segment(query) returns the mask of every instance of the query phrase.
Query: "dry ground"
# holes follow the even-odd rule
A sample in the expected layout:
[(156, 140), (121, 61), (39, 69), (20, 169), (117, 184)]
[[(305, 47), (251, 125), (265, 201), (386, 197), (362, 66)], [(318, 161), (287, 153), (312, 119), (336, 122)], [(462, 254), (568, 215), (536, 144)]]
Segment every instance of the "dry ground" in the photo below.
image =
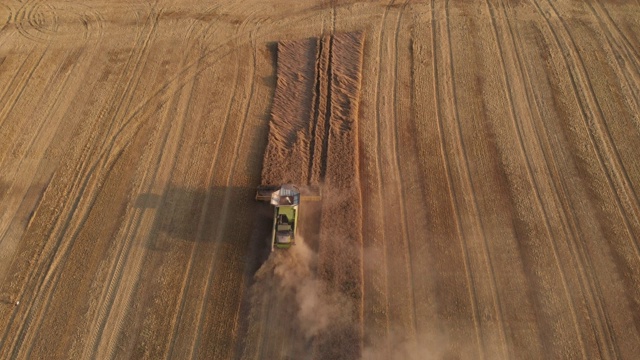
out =
[[(336, 351), (348, 358), (574, 358), (635, 359), (640, 351), (640, 1), (392, 1), (388, 2), (234, 1), (26, 1), (8, 0), (0, 4), (0, 358), (287, 358), (304, 353), (321, 358)], [(255, 317), (254, 291), (279, 265), (277, 257), (263, 258), (264, 234), (269, 231), (269, 210), (253, 201), (254, 189), (260, 182), (276, 80), (276, 42), (348, 31), (364, 31), (364, 44), (357, 141), (360, 222), (355, 225), (362, 243), (352, 242), (359, 259), (355, 297), (317, 270), (337, 256), (330, 246), (300, 247), (290, 255), (303, 260), (295, 271), (327, 288), (329, 308), (347, 306), (356, 337), (347, 349), (328, 349), (316, 343), (334, 329), (327, 325), (311, 338), (272, 335), (295, 333), (289, 318)], [(259, 305), (280, 309), (297, 304), (276, 299)]]

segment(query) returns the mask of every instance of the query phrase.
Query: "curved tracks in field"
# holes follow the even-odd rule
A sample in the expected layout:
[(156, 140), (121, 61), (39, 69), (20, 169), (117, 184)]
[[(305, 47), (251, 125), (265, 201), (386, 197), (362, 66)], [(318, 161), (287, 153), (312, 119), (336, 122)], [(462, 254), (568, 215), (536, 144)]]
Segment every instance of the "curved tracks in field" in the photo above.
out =
[(53, 41), (85, 40), (98, 38), (104, 35), (104, 19), (103, 15), (90, 6), (78, 3), (68, 2), (47, 2), (39, 0), (30, 0), (21, 4), (12, 19), (21, 35), (28, 39), (45, 43)]
[[(358, 30), (366, 31), (357, 138), (361, 222), (349, 274), (331, 273), (348, 252), (319, 245), (319, 270), (345, 292), (353, 291), (356, 335), (363, 358), (406, 358), (411, 355), (466, 358), (575, 357), (627, 358), (639, 352), (640, 299), (640, 166), (633, 152), (640, 146), (640, 81), (637, 25), (628, 19), (638, 5), (598, 1), (585, 4), (566, 1), (511, 2), (491, 0), (476, 5), (457, 1), (421, 3), (327, 1), (284, 8), (246, 2), (185, 6), (160, 2), (126, 5), (33, 0), (0, 4), (0, 75), (0, 357), (121, 358), (227, 358), (283, 356), (300, 349), (272, 336), (269, 326), (280, 326), (276, 334), (294, 338), (285, 311), (271, 311), (284, 297), (265, 298), (252, 309), (248, 297), (260, 250), (249, 243), (263, 222), (251, 197), (260, 178), (275, 82), (273, 42)], [(327, 170), (328, 142), (313, 143), (305, 180), (318, 180)], [(313, 129), (328, 136), (340, 136), (339, 125), (323, 127), (319, 119)], [(332, 113), (331, 93), (314, 103)], [(315, 347), (313, 353), (320, 357), (326, 349)]]

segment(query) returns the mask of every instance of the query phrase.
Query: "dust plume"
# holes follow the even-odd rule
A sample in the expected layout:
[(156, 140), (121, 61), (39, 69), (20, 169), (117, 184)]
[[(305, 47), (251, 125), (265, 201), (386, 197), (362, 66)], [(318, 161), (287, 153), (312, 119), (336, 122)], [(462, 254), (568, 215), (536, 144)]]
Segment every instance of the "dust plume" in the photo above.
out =
[(318, 277), (316, 273), (317, 263), (317, 255), (300, 237), (295, 245), (287, 251), (274, 251), (255, 275), (254, 296), (261, 296), (260, 292), (266, 291), (272, 293), (276, 292), (294, 302), (287, 303), (292, 312), (294, 323), (294, 331), (302, 333), (306, 342), (312, 347), (314, 338), (325, 332), (332, 331), (349, 323), (353, 305), (344, 295), (331, 289), (327, 283)]

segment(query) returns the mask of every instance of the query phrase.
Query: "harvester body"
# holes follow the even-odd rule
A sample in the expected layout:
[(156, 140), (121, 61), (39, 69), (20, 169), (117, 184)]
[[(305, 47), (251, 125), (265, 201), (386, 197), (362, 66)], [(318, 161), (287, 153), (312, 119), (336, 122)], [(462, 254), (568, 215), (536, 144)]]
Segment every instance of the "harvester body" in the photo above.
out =
[(297, 232), (298, 212), (298, 208), (300, 201), (300, 192), (297, 187), (289, 184), (282, 185), (280, 189), (275, 191), (271, 195), (271, 203), (274, 207), (274, 220), (272, 234), (272, 251), (274, 248), (285, 249), (290, 248), (295, 243)]
[(295, 244), (298, 233), (299, 205), (301, 201), (319, 201), (321, 196), (319, 187), (313, 187), (309, 186), (305, 187), (303, 196), (297, 186), (290, 184), (275, 186), (260, 186), (257, 191), (256, 196), (256, 200), (261, 201), (269, 201), (274, 207), (274, 216), (271, 243), (271, 250), (278, 249), (287, 249)]

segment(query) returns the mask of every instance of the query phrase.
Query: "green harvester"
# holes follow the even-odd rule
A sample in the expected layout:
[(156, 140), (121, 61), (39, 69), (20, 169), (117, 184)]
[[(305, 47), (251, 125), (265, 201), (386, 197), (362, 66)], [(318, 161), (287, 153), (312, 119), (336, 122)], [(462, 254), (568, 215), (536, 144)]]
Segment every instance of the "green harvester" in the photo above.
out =
[(256, 194), (256, 200), (261, 201), (269, 201), (274, 208), (274, 217), (271, 241), (271, 250), (278, 249), (287, 249), (295, 244), (298, 231), (299, 207), (302, 198), (305, 200), (316, 201), (320, 200), (319, 188), (311, 188), (310, 193), (302, 197), (299, 188), (291, 184), (285, 184), (280, 186), (260, 186)]

